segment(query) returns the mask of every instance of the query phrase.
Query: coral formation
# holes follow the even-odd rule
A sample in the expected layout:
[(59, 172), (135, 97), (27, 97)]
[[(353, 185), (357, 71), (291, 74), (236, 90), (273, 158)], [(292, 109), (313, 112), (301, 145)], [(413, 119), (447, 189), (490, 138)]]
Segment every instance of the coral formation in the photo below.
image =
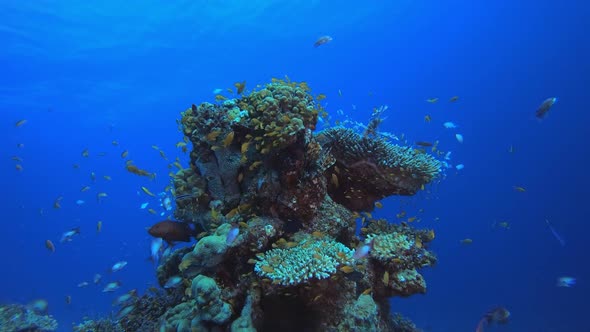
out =
[(34, 308), (30, 308), (25, 306), (13, 304), (9, 304), (0, 306), (0, 327), (2, 331), (29, 331), (34, 332), (55, 331), (58, 327), (57, 321), (52, 317), (41, 312), (37, 312)]
[(419, 152), (410, 147), (403, 147), (394, 145), (383, 139), (377, 139), (370, 136), (362, 136), (349, 129), (341, 127), (325, 129), (318, 136), (323, 148), (328, 149), (337, 161), (327, 170), (326, 175), (331, 181), (327, 191), (335, 201), (354, 211), (369, 211), (373, 209), (375, 201), (391, 195), (413, 195), (427, 183), (433, 180), (441, 171), (441, 163), (430, 155)]
[[(130, 330), (191, 331), (417, 331), (414, 326), (399, 316), (390, 314), (389, 298), (426, 292), (426, 283), (417, 270), (435, 263), (436, 259), (426, 246), (434, 237), (433, 233), (369, 218), (362, 224), (361, 237), (355, 233), (360, 211), (372, 211), (375, 201), (391, 195), (412, 195), (436, 178), (440, 171), (440, 163), (429, 155), (396, 145), (377, 137), (381, 114), (386, 108), (377, 109), (364, 135), (339, 127), (313, 134), (318, 118), (326, 113), (318, 103), (324, 96), (312, 97), (308, 84), (274, 79), (271, 84), (235, 99), (218, 98), (220, 103), (194, 105), (182, 113), (181, 130), (192, 145), (189, 167), (175, 173), (176, 218), (199, 227), (202, 231), (196, 244), (163, 257), (157, 274), (160, 285), (173, 276), (182, 276), (179, 288), (167, 289), (168, 295), (157, 294), (141, 297), (120, 323)], [(366, 257), (353, 250), (358, 246), (372, 248)], [(139, 324), (138, 315), (146, 316), (151, 325)]]

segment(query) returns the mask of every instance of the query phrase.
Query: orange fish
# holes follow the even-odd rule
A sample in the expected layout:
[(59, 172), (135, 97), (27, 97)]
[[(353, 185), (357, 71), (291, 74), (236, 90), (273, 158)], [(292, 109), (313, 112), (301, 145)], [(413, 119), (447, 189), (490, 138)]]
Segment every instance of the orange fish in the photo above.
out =
[(324, 44), (331, 42), (334, 39), (330, 36), (329, 36), (325, 35), (327, 36), (322, 36), (316, 40), (315, 44), (314, 42), (314, 47), (318, 47)]

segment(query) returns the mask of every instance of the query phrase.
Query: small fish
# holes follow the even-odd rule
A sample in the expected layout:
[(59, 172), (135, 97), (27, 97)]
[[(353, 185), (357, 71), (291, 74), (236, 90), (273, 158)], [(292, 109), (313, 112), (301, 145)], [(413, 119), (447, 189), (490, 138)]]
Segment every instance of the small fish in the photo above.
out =
[(50, 240), (46, 240), (45, 242), (45, 246), (50, 252), (54, 253), (55, 251), (55, 247), (52, 241)]
[(15, 127), (20, 127), (26, 123), (27, 123), (27, 120), (25, 119), (21, 119), (23, 120), (20, 120), (15, 123)]
[(128, 150), (124, 150), (121, 154), (121, 156), (122, 158), (126, 158), (128, 155)]
[(464, 167), (464, 165), (463, 164), (459, 164), (454, 167), (458, 170), (462, 170)]
[(543, 102), (537, 109), (535, 114), (538, 119), (542, 119), (547, 115), (549, 111), (552, 107), (557, 101), (557, 97), (551, 97), (553, 98), (548, 98), (545, 100)]
[(416, 145), (424, 147), (432, 147), (433, 145), (433, 143), (425, 141), (419, 141), (415, 142)]
[(427, 115), (424, 116), (424, 120), (426, 123), (430, 123), (431, 121), (431, 116), (427, 114)]
[(151, 214), (155, 214), (154, 215), (158, 213), (153, 209), (151, 207), (149, 210), (148, 208), (148, 212)]
[(229, 245), (230, 245), (235, 241), (239, 234), (239, 226), (236, 224), (232, 224), (232, 225), (226, 236), (226, 244)]
[(576, 279), (572, 277), (562, 276), (557, 279), (557, 283), (556, 286), (559, 287), (564, 287), (568, 288), (573, 287), (576, 283)]
[(82, 157), (86, 157), (85, 158), (89, 157), (89, 151), (87, 148), (85, 149), (81, 152)]
[(502, 228), (507, 230), (510, 229), (510, 225), (509, 222), (505, 221), (501, 221), (497, 222), (494, 222), (493, 226), (496, 227)]
[(150, 196), (155, 197), (157, 196), (150, 191), (150, 190), (143, 186), (141, 188), (144, 193)]
[(78, 199), (80, 200), (76, 200), (76, 204), (80, 206), (84, 204), (85, 204), (85, 201), (83, 200)]
[(84, 281), (82, 282), (81, 282), (76, 286), (79, 288), (83, 288), (88, 286), (89, 284), (88, 282)]
[(117, 281), (113, 282), (111, 282), (107, 284), (104, 288), (102, 292), (113, 292), (120, 288), (121, 284), (121, 282)]
[(130, 305), (121, 309), (117, 314), (115, 318), (117, 321), (121, 320), (129, 314), (134, 310), (135, 310), (135, 306), (134, 305)]
[(85, 192), (89, 190), (90, 190), (90, 186), (85, 186), (81, 188), (80, 191), (81, 192)]
[(161, 157), (165, 160), (167, 160), (167, 157), (164, 152), (165, 151), (159, 150), (159, 153)]
[(96, 179), (96, 175), (93, 171), (92, 173), (91, 171), (90, 176), (91, 181), (95, 181)]
[(429, 103), (434, 103), (438, 102), (439, 98), (435, 98), (437, 97), (433, 98), (430, 98), (425, 100)]
[(17, 146), (17, 148), (24, 148), (24, 143), (18, 143)]
[(116, 272), (121, 270), (128, 264), (127, 261), (121, 261), (117, 262), (111, 267), (110, 272)]
[(182, 282), (182, 277), (178, 276), (173, 276), (168, 279), (163, 287), (167, 289), (174, 288), (178, 287)]
[(119, 144), (120, 143), (116, 140), (114, 140), (110, 143), (114, 146), (118, 146)]
[(334, 39), (330, 36), (327, 35), (323, 36), (322, 36), (317, 39), (314, 44), (314, 48), (315, 46), (316, 48), (320, 46), (328, 43), (332, 41)]
[(93, 279), (94, 284), (99, 284), (101, 282), (102, 278), (103, 277), (99, 274), (95, 274), (93, 278)]
[(368, 241), (370, 242), (365, 241), (360, 243), (359, 244), (355, 250), (353, 255), (353, 259), (357, 260), (360, 259), (367, 257), (373, 246), (373, 240)]
[(57, 198), (56, 199), (54, 202), (53, 207), (57, 209), (61, 208), (61, 200), (64, 198), (61, 196)]
[(150, 259), (153, 263), (157, 265), (158, 263), (159, 257), (163, 244), (163, 239), (161, 238), (153, 238), (150, 246), (150, 250), (151, 254)]
[(97, 194), (97, 202), (99, 202), (100, 203), (102, 198), (104, 198), (108, 197), (108, 194), (103, 192), (101, 192)]
[(452, 122), (447, 122), (443, 123), (443, 126), (447, 129), (453, 129), (458, 128), (458, 126)]
[(550, 230), (555, 238), (556, 238), (561, 245), (561, 246), (565, 246), (566, 245), (565, 241), (562, 237), (554, 228), (551, 224), (548, 219), (545, 219), (547, 225)]
[(219, 88), (214, 89), (212, 92), (214, 95), (221, 94), (219, 93), (223, 92), (223, 89)]
[(510, 312), (503, 307), (497, 307), (485, 313), (477, 325), (476, 332), (483, 332), (483, 327), (486, 325), (490, 325), (494, 323), (501, 324), (506, 324), (510, 316)]
[(44, 314), (47, 312), (48, 306), (48, 301), (44, 299), (38, 299), (29, 303), (27, 306), (29, 308), (36, 313), (40, 314)]
[(62, 236), (60, 240), (60, 243), (69, 242), (71, 242), (73, 237), (80, 234), (80, 227), (76, 227), (62, 234)]
[(526, 189), (523, 187), (519, 186), (515, 186), (513, 187), (515, 191), (520, 192), (524, 192), (522, 193), (526, 192)]
[(473, 240), (469, 238), (467, 238), (460, 240), (460, 243), (466, 245), (472, 244), (473, 242)]
[(70, 295), (67, 295), (65, 298), (66, 305), (67, 304), (71, 304), (71, 301), (72, 299)]
[(515, 151), (514, 146), (512, 145), (510, 145), (508, 151), (510, 153), (514, 153)]
[(113, 306), (117, 306), (125, 304), (127, 302), (137, 295), (137, 290), (135, 289), (133, 289), (128, 292), (124, 294), (121, 295), (114, 300), (112, 304)]
[(242, 94), (242, 93), (244, 90), (246, 85), (246, 81), (241, 81), (243, 82), (238, 82), (234, 83), (235, 88), (236, 86), (237, 94)]
[(144, 209), (150, 204), (147, 202), (143, 203), (142, 203), (140, 207), (142, 209)]
[(162, 205), (166, 211), (168, 211), (172, 210), (172, 204), (170, 198), (167, 196), (165, 196), (162, 200)]
[(458, 96), (454, 96), (450, 98), (449, 101), (450, 102), (452, 103), (458, 101), (459, 99), (459, 97)]
[(18, 164), (16, 166), (15, 164), (15, 169), (18, 171), (22, 171), (23, 169), (22, 165)]
[(96, 227), (96, 229), (97, 233), (100, 233), (102, 229), (102, 221), (98, 221)]
[(23, 162), (22, 158), (21, 158), (18, 156), (13, 156), (12, 155), (11, 160), (13, 160), (17, 162), (21, 163)]
[(463, 143), (464, 139), (462, 135), (460, 134), (456, 134), (455, 136), (457, 140), (459, 143)]
[(113, 179), (108, 175), (104, 175), (103, 178), (108, 181), (110, 181)]

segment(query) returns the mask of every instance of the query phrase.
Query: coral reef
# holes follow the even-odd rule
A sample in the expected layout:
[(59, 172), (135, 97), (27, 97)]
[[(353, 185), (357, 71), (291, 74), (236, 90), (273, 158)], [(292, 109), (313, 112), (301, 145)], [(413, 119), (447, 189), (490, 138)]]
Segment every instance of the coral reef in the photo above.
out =
[(195, 331), (418, 331), (413, 325), (399, 316), (390, 314), (389, 298), (426, 292), (426, 283), (417, 270), (435, 263), (437, 258), (426, 248), (435, 235), (432, 231), (415, 229), (405, 225), (393, 225), (384, 220), (364, 219), (360, 237), (355, 233), (359, 212), (372, 210), (376, 201), (391, 195), (412, 195), (440, 175), (440, 163), (431, 156), (407, 147), (394, 145), (379, 137), (377, 130), (384, 107), (376, 109), (364, 135), (343, 127), (329, 128), (317, 134), (313, 133), (319, 116), (326, 114), (318, 103), (324, 96), (313, 97), (307, 84), (274, 79), (272, 83), (239, 98), (192, 106), (181, 114), (180, 129), (192, 144), (189, 167), (174, 174), (177, 219), (200, 227), (202, 231), (196, 244), (189, 248), (180, 249), (164, 258), (157, 272), (160, 285), (172, 276), (181, 276), (183, 281), (178, 288), (166, 289), (167, 295), (142, 296), (120, 323), (127, 330)]
[(25, 306), (13, 304), (0, 305), (0, 329), (3, 331), (27, 331), (34, 332), (55, 331), (58, 327), (57, 321), (50, 316), (42, 312), (38, 312), (32, 308)]

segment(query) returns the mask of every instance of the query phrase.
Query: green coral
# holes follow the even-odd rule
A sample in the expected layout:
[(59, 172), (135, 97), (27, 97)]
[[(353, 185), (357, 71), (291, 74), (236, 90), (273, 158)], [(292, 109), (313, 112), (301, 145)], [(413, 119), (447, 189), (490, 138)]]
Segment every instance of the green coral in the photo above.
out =
[(344, 245), (331, 239), (325, 239), (317, 240), (309, 238), (299, 243), (296, 247), (285, 249), (272, 249), (259, 256), (254, 269), (258, 275), (269, 278), (275, 283), (282, 285), (297, 285), (308, 281), (311, 279), (324, 279), (329, 277), (336, 272), (338, 266), (352, 264), (353, 261), (352, 256), (353, 251)]
[(230, 305), (222, 300), (221, 295), (221, 290), (214, 279), (202, 275), (198, 275), (193, 279), (191, 289), (199, 311), (200, 319), (202, 321), (212, 322), (220, 325), (226, 322), (232, 315), (232, 310)]
[(388, 261), (398, 256), (401, 251), (410, 249), (414, 243), (414, 240), (409, 239), (405, 234), (399, 233), (391, 233), (387, 234), (382, 234), (378, 235), (374, 234), (369, 234), (366, 241), (372, 241), (373, 243), (372, 248), (369, 255), (383, 261)]
[(312, 96), (308, 93), (309, 89), (305, 83), (298, 83), (276, 80), (272, 83), (268, 84), (262, 89), (254, 92), (238, 101), (239, 109), (248, 111), (248, 116), (242, 118), (241, 125), (249, 129), (251, 136), (257, 138), (256, 144), (258, 152), (265, 154), (275, 149), (279, 150), (293, 144), (297, 139), (297, 135), (306, 129), (315, 129), (319, 110)]
[[(231, 228), (230, 224), (226, 223), (219, 226), (216, 230), (214, 234), (204, 237), (195, 245), (193, 250), (185, 255), (179, 265), (179, 269), (186, 277), (193, 277), (198, 274), (207, 269), (213, 267), (221, 262), (225, 253), (229, 247), (226, 242), (227, 234)], [(238, 238), (235, 243), (240, 240)]]

